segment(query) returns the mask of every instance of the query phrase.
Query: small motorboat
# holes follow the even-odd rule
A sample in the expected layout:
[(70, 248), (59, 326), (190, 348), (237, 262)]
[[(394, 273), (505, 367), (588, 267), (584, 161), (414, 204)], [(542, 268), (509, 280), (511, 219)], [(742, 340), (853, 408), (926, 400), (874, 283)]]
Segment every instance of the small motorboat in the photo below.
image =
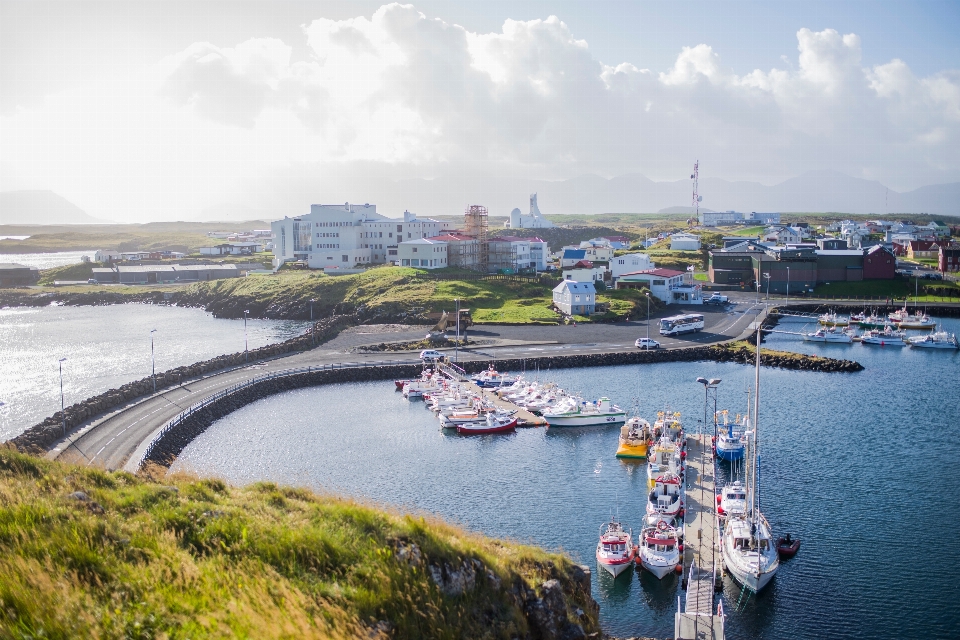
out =
[(675, 571), (677, 566), (681, 564), (681, 558), (682, 546), (679, 541), (677, 529), (662, 521), (654, 525), (643, 529), (640, 535), (640, 540), (638, 560), (642, 567), (654, 574), (657, 578), (662, 579), (667, 575)]
[(648, 446), (651, 440), (651, 431), (650, 424), (644, 419), (640, 417), (631, 417), (621, 429), (619, 444), (616, 454), (616, 458), (647, 459)]
[(632, 567), (636, 557), (636, 549), (632, 544), (632, 531), (628, 533), (616, 519), (612, 518), (610, 522), (605, 525), (601, 525), (601, 531), (596, 551), (596, 557), (598, 564), (611, 574), (615, 578), (627, 569)]
[(670, 523), (681, 514), (683, 506), (682, 482), (678, 475), (668, 472), (655, 478), (654, 488), (649, 493), (646, 508), (646, 522), (652, 525), (662, 522)]
[(777, 551), (780, 558), (790, 558), (796, 555), (800, 547), (801, 541), (798, 539), (793, 539), (789, 533), (785, 536), (778, 537), (777, 547)]
[(517, 382), (517, 378), (497, 371), (491, 363), (487, 370), (479, 374), (472, 376), (471, 379), (476, 385), (482, 388), (495, 388), (508, 387), (513, 385)]
[(514, 431), (517, 425), (517, 420), (516, 416), (495, 415), (492, 413), (488, 413), (483, 421), (468, 422), (456, 425), (456, 429), (458, 433), (467, 435), (472, 434), (478, 435), (500, 433)]
[(878, 329), (869, 330), (861, 336), (860, 343), (866, 345), (873, 345), (903, 347), (907, 345), (904, 339), (905, 335), (904, 331), (893, 330), (889, 328), (882, 331)]
[(925, 336), (908, 338), (907, 341), (912, 348), (956, 349), (960, 348), (960, 343), (957, 339), (955, 334), (949, 333), (945, 331), (939, 331)]
[(744, 517), (746, 514), (746, 489), (740, 481), (735, 481), (724, 486), (717, 498), (717, 514), (722, 521), (729, 517)]
[(833, 312), (829, 313), (826, 313), (819, 316), (818, 320), (821, 325), (832, 327), (847, 327), (850, 323), (850, 319), (847, 317), (841, 316)]
[(852, 336), (842, 331), (836, 331), (834, 327), (830, 329), (819, 329), (815, 332), (801, 334), (804, 341), (828, 343), (844, 343), (849, 344), (853, 342)]
[(550, 427), (571, 426), (619, 426), (624, 424), (626, 420), (626, 412), (622, 410), (616, 405), (612, 404), (609, 398), (605, 397), (599, 398), (596, 403), (583, 401), (575, 397), (569, 397), (550, 408), (543, 411), (542, 415)]

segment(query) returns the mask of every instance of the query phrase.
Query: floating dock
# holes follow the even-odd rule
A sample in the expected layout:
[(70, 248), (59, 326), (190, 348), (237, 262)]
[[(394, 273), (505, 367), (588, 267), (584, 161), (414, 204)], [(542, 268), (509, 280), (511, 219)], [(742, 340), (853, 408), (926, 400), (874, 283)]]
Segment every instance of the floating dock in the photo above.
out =
[(683, 573), (686, 585), (685, 602), (682, 607), (678, 596), (678, 608), (675, 617), (675, 640), (720, 640), (724, 638), (724, 619), (722, 603), (714, 606), (715, 590), (722, 572), (722, 561), (719, 544), (716, 514), (716, 488), (714, 459), (710, 435), (688, 435), (686, 452)]
[(472, 381), (465, 371), (451, 363), (442, 363), (437, 365), (437, 369), (448, 379), (456, 381), (467, 388), (472, 392), (499, 407), (511, 411), (515, 411), (518, 419), (518, 426), (525, 427), (532, 427), (547, 426), (546, 420), (499, 397), (494, 390), (481, 388)]

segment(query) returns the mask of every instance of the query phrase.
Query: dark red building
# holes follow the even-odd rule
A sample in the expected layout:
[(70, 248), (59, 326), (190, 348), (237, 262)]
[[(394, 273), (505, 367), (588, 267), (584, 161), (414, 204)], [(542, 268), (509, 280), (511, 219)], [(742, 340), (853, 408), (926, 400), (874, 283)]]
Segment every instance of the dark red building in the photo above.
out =
[(944, 245), (940, 245), (939, 252), (939, 256), (938, 269), (942, 272), (951, 272), (960, 271), (960, 244), (954, 243)]
[(892, 252), (880, 245), (875, 245), (867, 250), (864, 255), (863, 264), (863, 279), (892, 279), (895, 277), (896, 265), (896, 258)]

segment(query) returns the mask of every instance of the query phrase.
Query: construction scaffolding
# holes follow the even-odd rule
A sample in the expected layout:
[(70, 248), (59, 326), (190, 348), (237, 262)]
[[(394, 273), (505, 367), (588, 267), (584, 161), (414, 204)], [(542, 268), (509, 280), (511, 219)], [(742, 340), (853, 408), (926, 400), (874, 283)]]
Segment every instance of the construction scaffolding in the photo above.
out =
[(464, 230), (465, 234), (478, 240), (478, 254), (475, 268), (482, 273), (488, 272), (488, 212), (486, 207), (478, 205), (470, 205), (465, 212), (465, 221)]
[(513, 242), (505, 240), (500, 240), (494, 238), (487, 243), (488, 251), (487, 249), (488, 262), (487, 269), (489, 273), (516, 272), (518, 268), (518, 254), (517, 247)]

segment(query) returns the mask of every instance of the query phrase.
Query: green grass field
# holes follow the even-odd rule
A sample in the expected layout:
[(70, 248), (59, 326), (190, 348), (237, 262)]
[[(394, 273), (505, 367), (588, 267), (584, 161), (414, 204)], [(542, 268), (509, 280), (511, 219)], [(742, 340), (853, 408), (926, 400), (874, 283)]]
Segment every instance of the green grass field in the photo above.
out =
[[(521, 638), (530, 631), (524, 612), (510, 591), (516, 584), (535, 591), (548, 578), (560, 579), (570, 612), (582, 608), (588, 634), (598, 628), (587, 597), (573, 582), (571, 560), (563, 555), (480, 536), (429, 518), (393, 513), (303, 489), (260, 483), (238, 489), (219, 480), (177, 475), (153, 479), (84, 466), (72, 467), (0, 449), (0, 637), (9, 638), (443, 638)], [(480, 569), (474, 584), (459, 595), (446, 595), (431, 577), (431, 567), (463, 568), (465, 562)]]

